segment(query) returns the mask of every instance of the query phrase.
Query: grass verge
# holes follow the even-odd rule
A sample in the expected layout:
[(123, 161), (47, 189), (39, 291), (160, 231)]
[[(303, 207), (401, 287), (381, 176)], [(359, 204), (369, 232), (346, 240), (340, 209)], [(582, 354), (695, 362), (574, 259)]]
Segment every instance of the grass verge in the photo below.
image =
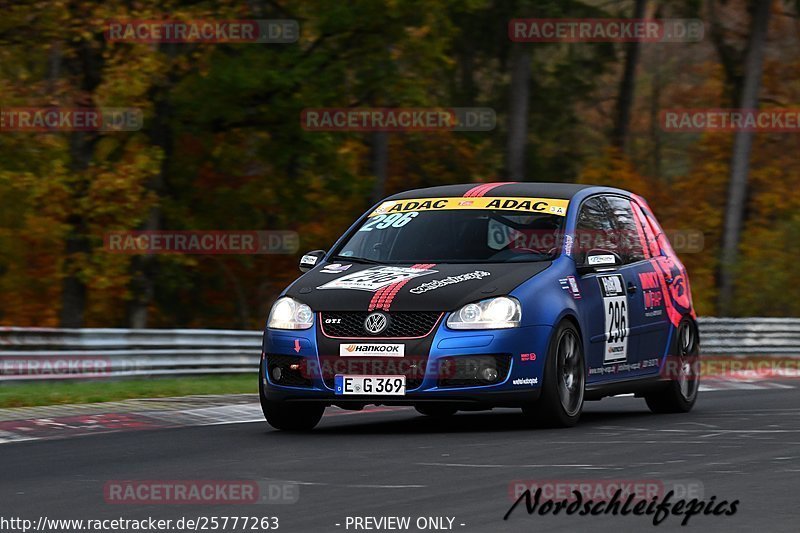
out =
[(257, 393), (257, 378), (255, 374), (205, 376), (174, 378), (154, 378), (111, 381), (69, 381), (26, 383), (0, 383), (0, 408), (35, 406), (74, 403), (92, 403), (139, 398), (168, 397), (201, 394), (220, 394)]

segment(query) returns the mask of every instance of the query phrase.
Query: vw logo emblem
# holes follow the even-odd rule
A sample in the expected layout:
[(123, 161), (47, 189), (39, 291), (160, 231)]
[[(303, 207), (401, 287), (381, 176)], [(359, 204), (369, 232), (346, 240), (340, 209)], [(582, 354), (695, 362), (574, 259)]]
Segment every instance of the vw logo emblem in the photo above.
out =
[(382, 313), (376, 312), (367, 316), (364, 323), (364, 327), (367, 332), (374, 335), (381, 333), (388, 327), (388, 317)]

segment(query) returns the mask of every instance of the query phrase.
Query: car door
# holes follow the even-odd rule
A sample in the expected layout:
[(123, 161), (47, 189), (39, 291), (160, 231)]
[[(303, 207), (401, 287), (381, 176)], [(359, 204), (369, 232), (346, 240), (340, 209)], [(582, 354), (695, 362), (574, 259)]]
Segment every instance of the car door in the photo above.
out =
[[(661, 274), (657, 262), (663, 260), (665, 256), (658, 241), (658, 236), (661, 232), (660, 227), (656, 229), (649, 222), (642, 209), (636, 201), (632, 201), (630, 205), (633, 209), (637, 232), (641, 229), (640, 240), (643, 244), (643, 252), (645, 256), (645, 260), (640, 267), (638, 274), (640, 280), (644, 310), (643, 319), (644, 325), (642, 337), (642, 357), (643, 363), (648, 363), (654, 359), (660, 359), (666, 352), (669, 343), (671, 327), (670, 316), (670, 302), (665, 278)], [(657, 366), (650, 370), (656, 372)]]
[(587, 251), (594, 249), (600, 249), (617, 253), (624, 261), (619, 267), (602, 268), (583, 275), (581, 279), (582, 290), (586, 296), (582, 306), (583, 322), (590, 343), (586, 350), (590, 381), (600, 381), (622, 379), (629, 376), (632, 370), (631, 363), (638, 361), (638, 338), (632, 334), (634, 314), (631, 310), (632, 298), (628, 288), (637, 278), (631, 264), (625, 264), (625, 250), (620, 247), (613, 210), (606, 196), (598, 195), (589, 198), (581, 205), (576, 224), (575, 239), (577, 253), (573, 254), (577, 264), (584, 264)]
[(663, 308), (664, 304), (659, 281), (654, 266), (648, 259), (650, 249), (642, 228), (640, 215), (635, 212), (636, 207), (629, 198), (611, 195), (606, 198), (610, 208), (610, 213), (619, 245), (619, 251), (625, 265), (621, 270), (625, 278), (626, 288), (628, 294), (630, 335), (637, 340), (637, 349), (629, 359), (634, 374), (654, 372), (657, 367), (658, 358), (663, 355), (668, 333), (668, 323)]

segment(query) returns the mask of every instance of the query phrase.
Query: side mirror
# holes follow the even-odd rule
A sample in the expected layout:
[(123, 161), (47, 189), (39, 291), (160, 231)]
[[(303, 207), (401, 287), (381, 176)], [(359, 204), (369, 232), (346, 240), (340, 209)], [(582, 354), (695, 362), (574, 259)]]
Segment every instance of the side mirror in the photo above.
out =
[(315, 250), (304, 254), (300, 260), (299, 266), (300, 272), (306, 272), (310, 270), (315, 267), (320, 260), (325, 256), (327, 252), (323, 250)]
[(621, 257), (616, 253), (611, 251), (599, 249), (592, 249), (587, 252), (585, 256), (584, 263), (577, 266), (577, 269), (580, 274), (584, 274), (606, 269), (614, 269), (620, 267), (623, 263)]

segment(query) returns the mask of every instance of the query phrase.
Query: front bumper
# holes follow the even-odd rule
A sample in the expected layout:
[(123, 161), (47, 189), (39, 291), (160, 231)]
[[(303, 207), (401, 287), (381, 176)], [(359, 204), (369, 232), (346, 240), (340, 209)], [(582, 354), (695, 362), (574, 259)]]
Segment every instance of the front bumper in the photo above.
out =
[[(260, 388), (266, 399), (272, 401), (314, 401), (334, 405), (411, 405), (430, 402), (447, 402), (467, 407), (518, 406), (537, 400), (541, 388), (546, 350), (552, 330), (551, 326), (531, 326), (501, 330), (471, 331), (454, 331), (441, 324), (434, 334), (427, 357), (426, 370), (417, 387), (407, 390), (405, 396), (337, 395), (322, 374), (331, 370), (324, 363), (331, 354), (319, 354), (316, 327), (303, 331), (281, 331), (267, 329), (264, 336)], [(510, 365), (506, 374), (498, 383), (467, 386), (442, 386), (438, 369), (446, 363), (446, 359), (487, 355), (507, 356)], [(278, 358), (304, 362), (303, 368), (310, 369), (302, 373), (303, 379), (294, 380), (292, 385), (278, 384), (270, 377), (269, 364)], [(366, 337), (362, 342), (371, 343)], [(349, 339), (347, 343), (358, 342)]]

